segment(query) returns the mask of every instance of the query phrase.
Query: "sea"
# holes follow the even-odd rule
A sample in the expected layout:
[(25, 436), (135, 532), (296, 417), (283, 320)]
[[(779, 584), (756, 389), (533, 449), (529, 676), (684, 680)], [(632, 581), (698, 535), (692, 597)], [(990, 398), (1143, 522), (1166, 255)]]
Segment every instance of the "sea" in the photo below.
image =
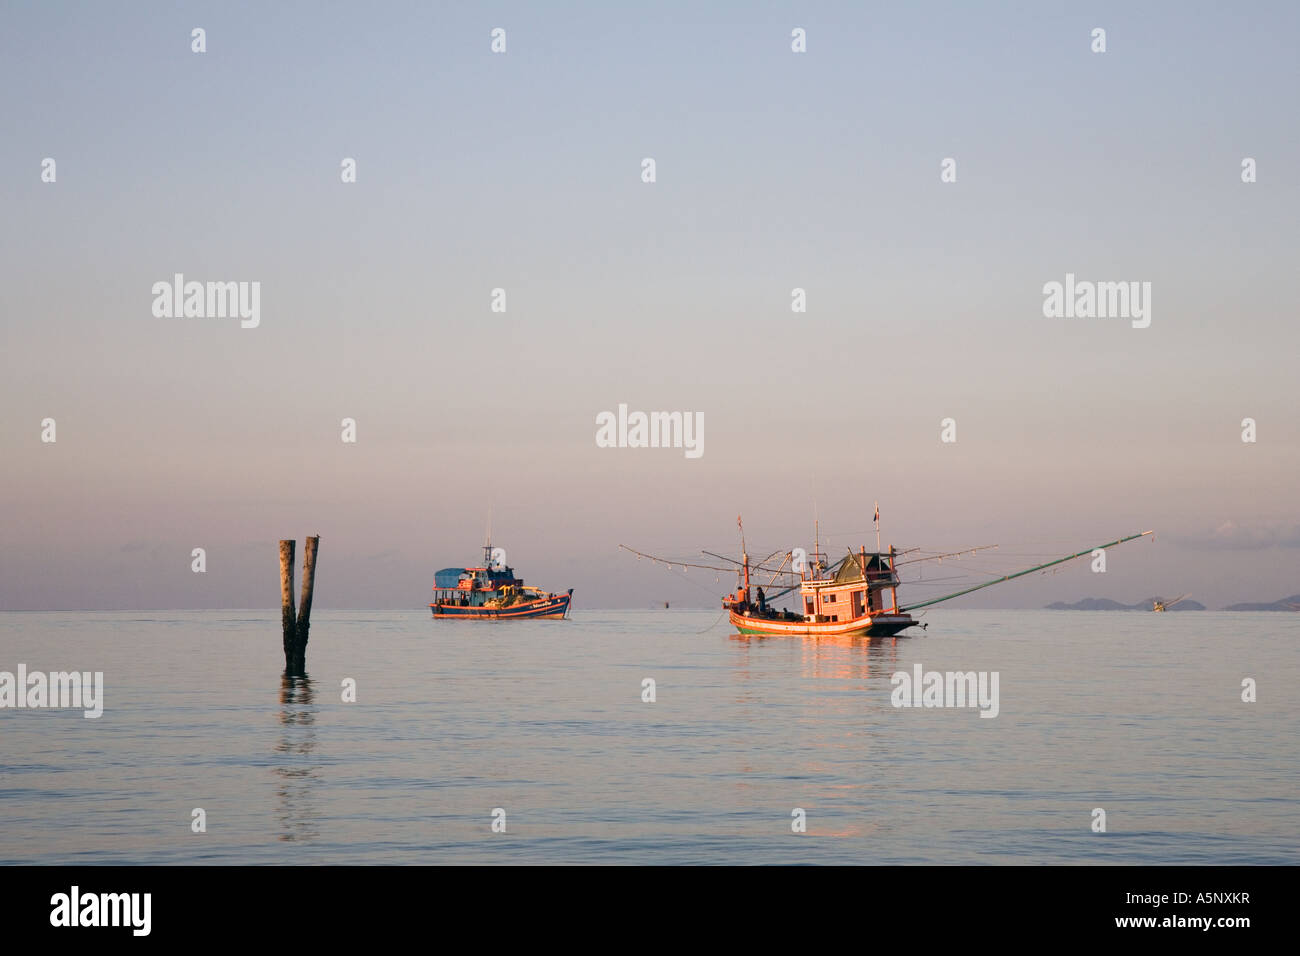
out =
[[(0, 612), (0, 672), (102, 672), (102, 716), (73, 707), (0, 708), (0, 864), (1300, 864), (1300, 613), (933, 610), (924, 615), (925, 629), (886, 639), (743, 638), (714, 610), (574, 611), (568, 621), (433, 621), (427, 610), (338, 611), (314, 610), (305, 678), (285, 678), (278, 611)], [(960, 700), (945, 675), (974, 673), (997, 701)], [(919, 670), (932, 692), (930, 706), (906, 686)]]

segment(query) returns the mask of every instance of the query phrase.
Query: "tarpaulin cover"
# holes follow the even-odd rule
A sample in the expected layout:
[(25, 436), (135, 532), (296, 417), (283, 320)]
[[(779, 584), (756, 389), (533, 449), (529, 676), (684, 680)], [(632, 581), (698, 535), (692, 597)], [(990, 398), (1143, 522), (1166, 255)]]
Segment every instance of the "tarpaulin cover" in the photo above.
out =
[(456, 588), (461, 575), (465, 572), (465, 568), (446, 568), (435, 572), (435, 587), (440, 589), (447, 588)]

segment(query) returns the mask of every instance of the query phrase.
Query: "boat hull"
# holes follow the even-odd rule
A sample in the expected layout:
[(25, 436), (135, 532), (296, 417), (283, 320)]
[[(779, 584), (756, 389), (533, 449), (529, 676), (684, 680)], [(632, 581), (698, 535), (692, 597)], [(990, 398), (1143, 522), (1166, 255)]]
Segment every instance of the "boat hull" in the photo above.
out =
[(732, 610), (730, 614), (730, 622), (741, 634), (759, 636), (892, 636), (917, 623), (909, 614), (880, 614), (843, 622), (818, 622), (777, 620), (745, 615)]
[(472, 620), (562, 619), (567, 615), (571, 601), (572, 591), (536, 601), (518, 603), (510, 606), (497, 608), (430, 604), (432, 616), (436, 618), (450, 618)]

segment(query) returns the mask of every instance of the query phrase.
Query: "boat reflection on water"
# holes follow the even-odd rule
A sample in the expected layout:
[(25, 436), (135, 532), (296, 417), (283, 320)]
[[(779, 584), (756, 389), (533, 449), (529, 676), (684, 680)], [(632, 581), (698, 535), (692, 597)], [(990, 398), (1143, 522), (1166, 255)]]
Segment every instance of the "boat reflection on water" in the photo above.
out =
[(319, 812), (316, 807), (315, 796), (319, 766), (314, 757), (317, 741), (315, 722), (317, 713), (314, 684), (307, 675), (293, 676), (285, 674), (282, 678), (279, 700), (281, 707), (278, 717), (282, 731), (274, 749), (276, 757), (273, 771), (278, 778), (275, 792), (278, 800), (279, 840), (285, 842), (311, 840), (319, 835), (317, 823)]
[[(882, 782), (876, 768), (891, 752), (889, 727), (896, 726), (890, 703), (890, 679), (901, 668), (898, 638), (841, 635), (793, 637), (733, 633), (729, 637), (734, 718), (740, 728), (767, 727), (765, 734), (746, 729), (721, 765), (729, 772), (736, 806), (770, 806), (774, 799), (786, 799), (790, 808), (805, 810), (801, 832), (821, 838), (856, 841), (871, 840), (891, 826), (878, 820), (867, 822), (845, 808), (872, 803)], [(820, 684), (803, 705), (782, 708), (781, 729), (774, 733), (769, 722), (774, 700), (789, 700), (789, 688)]]
[(867, 681), (873, 677), (889, 678), (897, 668), (898, 655), (897, 648), (899, 636), (881, 637), (866, 635), (823, 635), (792, 637), (734, 632), (728, 636), (730, 641), (743, 645), (784, 645), (799, 644), (802, 676), (806, 678)]

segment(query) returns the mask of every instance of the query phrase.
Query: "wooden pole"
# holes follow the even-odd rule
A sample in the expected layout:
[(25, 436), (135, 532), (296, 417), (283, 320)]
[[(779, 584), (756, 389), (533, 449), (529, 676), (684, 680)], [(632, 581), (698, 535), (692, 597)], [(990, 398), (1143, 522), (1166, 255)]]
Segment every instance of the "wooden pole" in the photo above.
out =
[(319, 540), (319, 536), (310, 536), (305, 539), (301, 602), (299, 607), (297, 620), (294, 664), (300, 672), (305, 670), (305, 651), (308, 641), (314, 584), (314, 577)]
[(282, 621), (283, 643), (287, 671), (294, 673), (294, 657), (297, 645), (297, 629), (295, 617), (293, 580), (295, 560), (296, 540), (281, 540), (279, 544), (280, 560), (280, 574), (282, 597)]

